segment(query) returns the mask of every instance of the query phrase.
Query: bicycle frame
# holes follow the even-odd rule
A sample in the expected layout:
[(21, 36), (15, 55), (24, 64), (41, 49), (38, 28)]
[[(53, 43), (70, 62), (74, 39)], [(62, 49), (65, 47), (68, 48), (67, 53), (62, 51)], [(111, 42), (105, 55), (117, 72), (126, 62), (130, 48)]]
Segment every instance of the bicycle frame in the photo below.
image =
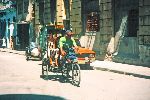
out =
[[(66, 78), (70, 78), (71, 76), (72, 82), (72, 84), (78, 86), (80, 85), (81, 78), (80, 75), (80, 67), (77, 61), (77, 57), (73, 48), (68, 48), (68, 51), (65, 52), (67, 53), (66, 56), (63, 58), (65, 58), (65, 62), (63, 67), (62, 65), (62, 75), (66, 77)], [(72, 75), (70, 76), (69, 73), (70, 71)]]

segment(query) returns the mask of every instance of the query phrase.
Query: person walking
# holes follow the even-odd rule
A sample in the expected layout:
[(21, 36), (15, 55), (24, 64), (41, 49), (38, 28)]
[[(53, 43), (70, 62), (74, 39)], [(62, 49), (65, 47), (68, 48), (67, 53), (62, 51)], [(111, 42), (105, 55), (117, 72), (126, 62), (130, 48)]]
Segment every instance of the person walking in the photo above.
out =
[(3, 46), (3, 50), (6, 46), (6, 40), (5, 35), (2, 40), (3, 41), (2, 48)]

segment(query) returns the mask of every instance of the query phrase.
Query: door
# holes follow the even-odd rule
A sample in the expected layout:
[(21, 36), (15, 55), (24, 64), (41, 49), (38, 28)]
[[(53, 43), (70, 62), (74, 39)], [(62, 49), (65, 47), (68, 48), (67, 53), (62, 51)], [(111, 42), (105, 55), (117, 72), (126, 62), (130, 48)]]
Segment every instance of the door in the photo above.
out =
[(21, 49), (25, 49), (29, 44), (29, 24), (17, 24), (17, 36), (19, 40), (20, 48)]

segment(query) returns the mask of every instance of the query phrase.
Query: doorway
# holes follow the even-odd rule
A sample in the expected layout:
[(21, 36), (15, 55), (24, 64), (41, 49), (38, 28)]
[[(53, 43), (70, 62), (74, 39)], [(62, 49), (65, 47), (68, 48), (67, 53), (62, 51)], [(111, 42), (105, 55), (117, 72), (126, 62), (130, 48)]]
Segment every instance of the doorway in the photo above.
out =
[(29, 44), (29, 24), (17, 24), (17, 34), (18, 40), (20, 47), (18, 48), (22, 49), (25, 49)]

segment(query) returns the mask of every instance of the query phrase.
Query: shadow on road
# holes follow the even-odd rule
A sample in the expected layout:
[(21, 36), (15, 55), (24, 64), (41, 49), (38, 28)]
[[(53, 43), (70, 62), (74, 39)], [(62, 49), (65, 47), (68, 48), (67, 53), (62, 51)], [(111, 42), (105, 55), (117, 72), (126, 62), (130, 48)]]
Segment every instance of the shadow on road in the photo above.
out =
[(0, 100), (65, 100), (67, 99), (57, 96), (44, 95), (30, 94), (7, 94), (3, 95), (0, 95)]
[(72, 84), (71, 79), (63, 77), (60, 73), (59, 75), (57, 74), (55, 75), (40, 75), (40, 79), (41, 78), (45, 80), (58, 81), (61, 83), (68, 83)]
[[(70, 76), (66, 75), (68, 76), (63, 76), (62, 73), (61, 68), (56, 68), (55, 70), (55, 67), (52, 71), (50, 70), (49, 70), (47, 66), (43, 67), (41, 66), (42, 68), (41, 67), (42, 71), (42, 75), (40, 75), (40, 79), (41, 78), (45, 80), (57, 81), (61, 83), (69, 83), (75, 86), (78, 86), (79, 88), (79, 85), (74, 84), (73, 77), (72, 77), (69, 75)], [(89, 64), (87, 65), (80, 65), (80, 69), (83, 70), (94, 70), (93, 67), (92, 68)], [(43, 64), (38, 64), (38, 65), (42, 65)]]
[(83, 70), (94, 70), (94, 68), (88, 64), (82, 64), (81, 66), (80, 64), (80, 69)]
[(28, 61), (42, 61), (38, 58), (36, 58), (32, 57), (31, 59), (30, 57)]

